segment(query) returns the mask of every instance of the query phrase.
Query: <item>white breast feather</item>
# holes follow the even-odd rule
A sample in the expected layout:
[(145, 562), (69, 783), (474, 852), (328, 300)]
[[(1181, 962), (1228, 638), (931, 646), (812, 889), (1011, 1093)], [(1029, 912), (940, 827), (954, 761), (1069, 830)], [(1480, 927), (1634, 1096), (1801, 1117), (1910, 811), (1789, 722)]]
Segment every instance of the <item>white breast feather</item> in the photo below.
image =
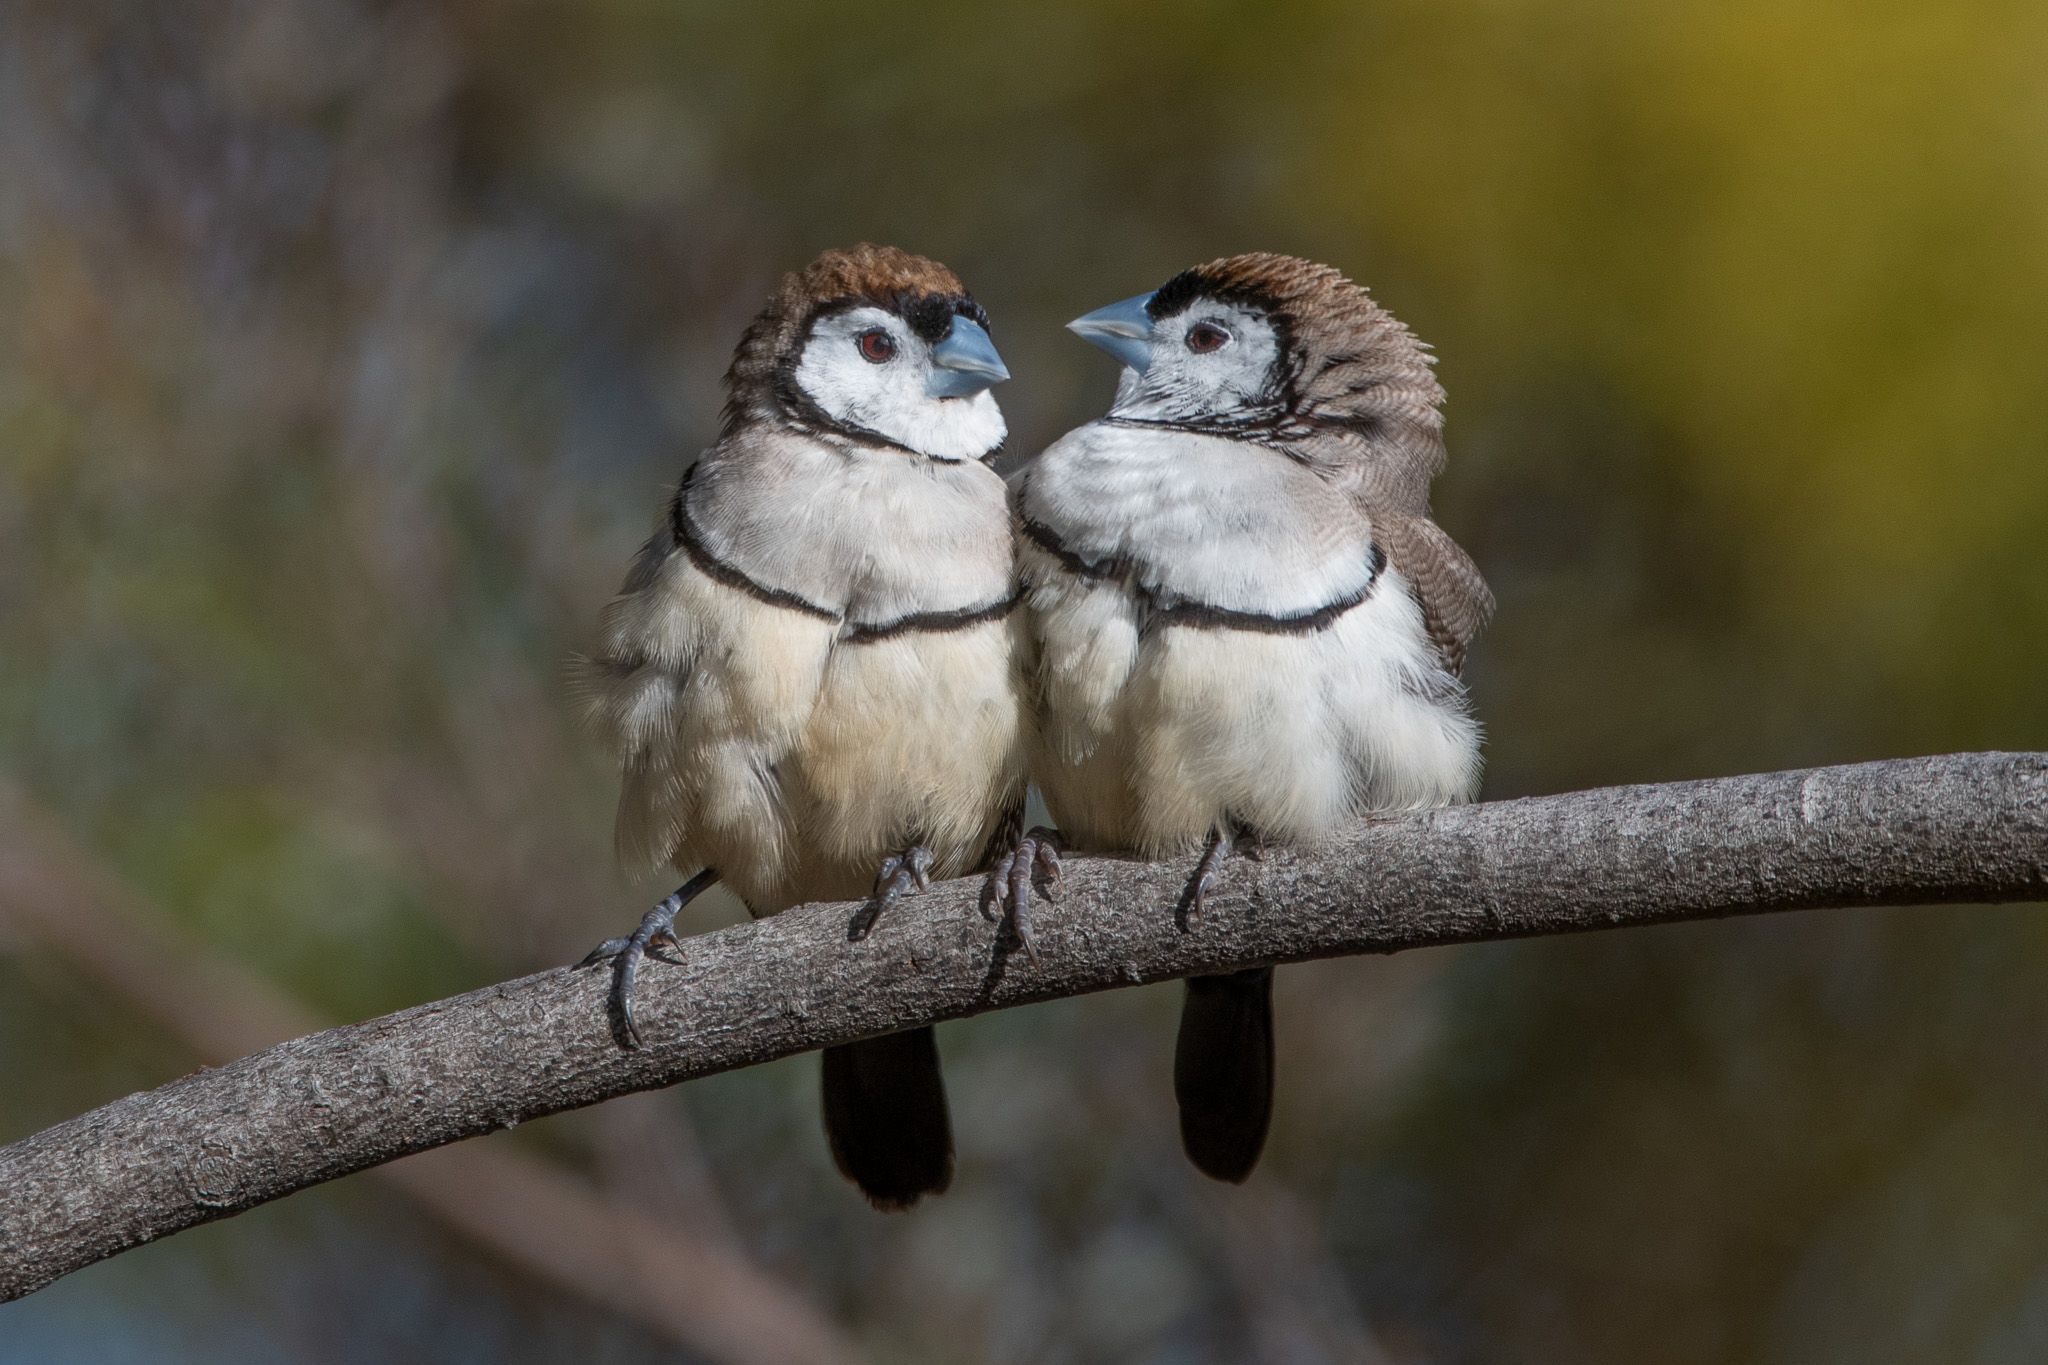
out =
[[(1022, 556), (1041, 653), (1038, 676), (1045, 731), (1037, 777), (1058, 823), (1085, 846), (1130, 847), (1155, 857), (1184, 849), (1234, 819), (1280, 840), (1311, 837), (1362, 811), (1431, 807), (1470, 799), (1479, 777), (1480, 732), (1457, 681), (1443, 670), (1427, 637), (1419, 606), (1395, 567), (1384, 570), (1370, 597), (1319, 632), (1283, 634), (1165, 624), (1142, 630), (1147, 605), (1128, 582), (1086, 581), (1029, 546)], [(1369, 555), (1370, 529), (1357, 513), (1338, 531), (1305, 538), (1286, 529), (1337, 520), (1322, 508), (1291, 506), (1285, 483), (1241, 484), (1235, 498), (1209, 503), (1206, 539), (1164, 470), (1165, 455), (1191, 438), (1125, 432), (1055, 445), (1029, 471), (1024, 510), (1075, 549), (1074, 539), (1142, 560), (1144, 577), (1168, 580), (1209, 605), (1286, 614), (1314, 608), (1340, 594)], [(1240, 464), (1270, 455), (1238, 446), (1231, 452)], [(1222, 458), (1195, 438), (1197, 459)]]
[(1063, 763), (1076, 764), (1087, 758), (1115, 724), (1117, 703), (1138, 661), (1140, 609), (1129, 594), (1117, 585), (1093, 582), (1064, 572), (1053, 558), (1027, 544), (1021, 552), (1028, 590), (1026, 608), (1036, 620), (1041, 644), (1038, 675), (1046, 740)]
[(1370, 529), (1361, 516), (1302, 516), (1302, 508), (1317, 510), (1335, 494), (1320, 475), (1276, 452), (1220, 438), (1174, 431), (1092, 424), (1068, 433), (1025, 471), (1023, 514), (1054, 529), (1067, 548), (1090, 559), (1133, 557), (1141, 560), (1148, 585), (1168, 595), (1230, 609), (1286, 614), (1307, 611), (1360, 588), (1369, 577)]

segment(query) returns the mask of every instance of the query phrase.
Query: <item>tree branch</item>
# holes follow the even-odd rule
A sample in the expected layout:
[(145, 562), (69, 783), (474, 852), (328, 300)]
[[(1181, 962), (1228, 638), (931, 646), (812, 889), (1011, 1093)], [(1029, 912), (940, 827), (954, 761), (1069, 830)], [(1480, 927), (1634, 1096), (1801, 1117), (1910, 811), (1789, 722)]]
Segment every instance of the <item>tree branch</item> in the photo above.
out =
[[(442, 1224), (534, 1277), (704, 1358), (736, 1365), (829, 1365), (858, 1358), (854, 1344), (824, 1313), (788, 1285), (754, 1265), (718, 1220), (679, 1221), (648, 1208), (644, 1190), (613, 1198), (555, 1163), (507, 1144), (423, 1153), (367, 1172)], [(138, 891), (93, 862), (48, 815), (0, 779), (0, 923), (24, 929), (30, 942), (213, 1063), (322, 1026), (302, 1005), (226, 961), (199, 953), (178, 939)], [(664, 1124), (665, 1153), (673, 1164), (677, 1125)], [(660, 1292), (671, 1284), (688, 1285), (688, 1292)]]
[(1011, 954), (978, 912), (978, 882), (951, 882), (898, 909), (863, 943), (846, 940), (852, 905), (823, 903), (686, 941), (686, 965), (643, 970), (638, 1008), (647, 1050), (621, 1049), (606, 1013), (607, 972), (556, 970), (292, 1041), (116, 1102), (0, 1150), (0, 1301), (130, 1247), (404, 1155), (609, 1098), (886, 1032), (1064, 996), (1266, 963), (1782, 910), (2048, 899), (2048, 754), (1946, 756), (1654, 786), (1615, 788), (1373, 819), (1320, 846), (1231, 862), (1200, 922), (1183, 930), (1172, 915), (1186, 867), (1074, 858), (1056, 899), (1037, 918), (1038, 965)]

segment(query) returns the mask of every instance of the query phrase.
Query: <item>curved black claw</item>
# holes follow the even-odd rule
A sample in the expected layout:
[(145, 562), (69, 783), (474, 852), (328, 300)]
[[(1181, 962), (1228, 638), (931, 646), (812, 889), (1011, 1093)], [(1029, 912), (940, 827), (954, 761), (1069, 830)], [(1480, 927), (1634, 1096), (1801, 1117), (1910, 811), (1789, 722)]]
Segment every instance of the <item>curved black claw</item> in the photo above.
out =
[(1040, 826), (1028, 831), (1008, 854), (998, 859), (984, 887), (981, 902), (983, 916), (992, 920), (1005, 910), (1011, 934), (1034, 966), (1038, 960), (1031, 928), (1032, 891), (1034, 887), (1049, 900), (1062, 875), (1059, 851), (1060, 838), (1056, 831)]
[(680, 966), (680, 945), (673, 927), (680, 910), (717, 879), (715, 873), (707, 870), (677, 889), (648, 912), (631, 936), (604, 941), (576, 965), (580, 969), (608, 959), (617, 961), (611, 997), (621, 1043), (634, 1049), (645, 1045), (634, 1014), (633, 1000), (639, 962), (645, 957)]
[(892, 855), (884, 860), (878, 873), (872, 897), (855, 915), (848, 928), (848, 941), (858, 941), (867, 937), (883, 914), (910, 890), (925, 891), (930, 883), (930, 872), (934, 859), (932, 853), (921, 845), (914, 845), (898, 855)]
[(1175, 914), (1184, 930), (1200, 919), (1208, 892), (1212, 888), (1221, 864), (1232, 854), (1233, 846), (1231, 838), (1222, 830), (1212, 832), (1194, 871), (1184, 889)]

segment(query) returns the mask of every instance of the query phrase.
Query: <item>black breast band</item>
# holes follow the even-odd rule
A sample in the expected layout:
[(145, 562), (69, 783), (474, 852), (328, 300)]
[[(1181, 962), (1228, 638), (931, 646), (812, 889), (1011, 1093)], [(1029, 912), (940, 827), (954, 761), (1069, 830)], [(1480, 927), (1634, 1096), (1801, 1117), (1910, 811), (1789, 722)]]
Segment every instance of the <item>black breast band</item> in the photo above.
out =
[[(1168, 626), (1275, 634), (1306, 634), (1321, 631), (1371, 598), (1388, 564), (1384, 550), (1376, 542), (1371, 546), (1368, 578), (1360, 588), (1310, 610), (1298, 613), (1263, 613), (1221, 607), (1177, 597), (1133, 581), (1130, 585), (1147, 609), (1145, 627)], [(1022, 523), (1025, 537), (1076, 576), (1097, 581), (1130, 579), (1133, 565), (1119, 556), (1090, 561), (1064, 545), (1050, 528), (1029, 518)]]
[(841, 612), (791, 592), (760, 583), (738, 567), (716, 556), (703, 540), (688, 511), (687, 495), (696, 465), (684, 475), (670, 506), (670, 526), (673, 542), (699, 571), (717, 582), (762, 602), (842, 626), (841, 643), (855, 644), (870, 643), (913, 633), (948, 633), (1003, 618), (1020, 602), (1021, 592), (1013, 592), (996, 602), (948, 611), (912, 613), (879, 623), (849, 622)]

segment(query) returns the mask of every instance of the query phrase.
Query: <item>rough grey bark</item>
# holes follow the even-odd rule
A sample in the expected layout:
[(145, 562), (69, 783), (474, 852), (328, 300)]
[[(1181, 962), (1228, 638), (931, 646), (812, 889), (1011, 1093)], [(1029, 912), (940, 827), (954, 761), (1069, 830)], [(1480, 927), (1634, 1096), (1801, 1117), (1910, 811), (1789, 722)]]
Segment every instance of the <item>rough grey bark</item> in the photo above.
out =
[(1048, 999), (1247, 966), (1424, 946), (1817, 907), (2048, 899), (2048, 754), (1979, 754), (1593, 791), (1373, 819), (1320, 846), (1231, 862), (1201, 921), (1182, 928), (1173, 915), (1186, 867), (1072, 858), (1057, 898), (1037, 914), (1038, 965), (1008, 951), (978, 909), (979, 883), (951, 882), (899, 908), (862, 943), (846, 939), (852, 904), (822, 904), (687, 940), (685, 966), (643, 969), (638, 1010), (648, 1049), (622, 1050), (606, 1013), (607, 971), (556, 970), (293, 1041), (113, 1103), (0, 1150), (0, 1300), (21, 1296), (69, 1272), (139, 1244), (404, 1155), (604, 1099), (885, 1032)]

